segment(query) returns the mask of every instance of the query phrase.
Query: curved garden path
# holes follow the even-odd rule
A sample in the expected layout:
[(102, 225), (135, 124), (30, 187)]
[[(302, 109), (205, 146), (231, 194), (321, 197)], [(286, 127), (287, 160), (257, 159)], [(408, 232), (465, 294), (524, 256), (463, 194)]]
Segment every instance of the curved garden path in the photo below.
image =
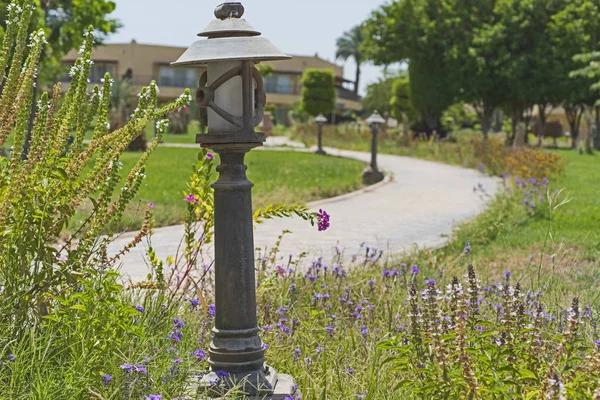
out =
[[(336, 245), (348, 256), (359, 250), (361, 243), (365, 243), (369, 246), (395, 253), (405, 251), (415, 247), (435, 247), (443, 245), (455, 225), (478, 214), (484, 207), (485, 201), (480, 192), (474, 193), (473, 187), (481, 185), (490, 196), (500, 188), (497, 178), (486, 176), (474, 170), (411, 158), (389, 155), (378, 155), (380, 169), (385, 170), (389, 177), (383, 182), (363, 190), (338, 197), (310, 203), (309, 207), (316, 210), (323, 207), (331, 216), (331, 228), (324, 232), (318, 232), (317, 228), (298, 218), (267, 220), (255, 230), (255, 247), (271, 247), (283, 230), (293, 231), (283, 239), (280, 255), (286, 259), (291, 254), (297, 255), (306, 250), (313, 257), (322, 256), (328, 259), (332, 256)], [(182, 225), (155, 229), (152, 243), (160, 259), (175, 255), (183, 233)], [(123, 257), (122, 272), (135, 281), (144, 279), (148, 272), (143, 256), (146, 246), (141, 245)], [(352, 158), (366, 162), (370, 161), (370, 154), (366, 153), (325, 148), (329, 155)], [(120, 237), (108, 250), (114, 254), (129, 242), (134, 234), (129, 233)]]

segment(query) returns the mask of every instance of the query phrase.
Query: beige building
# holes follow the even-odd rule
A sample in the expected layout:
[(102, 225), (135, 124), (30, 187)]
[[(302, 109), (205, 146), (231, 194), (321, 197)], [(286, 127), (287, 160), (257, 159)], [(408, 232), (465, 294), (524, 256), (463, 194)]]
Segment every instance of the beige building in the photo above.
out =
[[(133, 41), (126, 44), (109, 44), (97, 47), (93, 52), (93, 63), (90, 80), (93, 85), (98, 83), (108, 71), (114, 79), (130, 78), (139, 87), (146, 85), (152, 80), (156, 80), (160, 88), (160, 101), (167, 101), (178, 97), (186, 87), (195, 91), (202, 70), (194, 68), (171, 67), (170, 63), (179, 58), (186, 48), (180, 47), (140, 44)], [(265, 90), (267, 94), (267, 103), (275, 107), (274, 117), (282, 123), (288, 123), (288, 109), (300, 101), (301, 79), (303, 72), (309, 68), (321, 68), (334, 70), (338, 97), (336, 101), (336, 117), (344, 116), (345, 114), (362, 110), (361, 99), (343, 85), (350, 82), (343, 79), (343, 67), (314, 56), (295, 56), (289, 60), (271, 62), (274, 70), (272, 76), (265, 78)], [(74, 49), (64, 57), (63, 62), (68, 65), (73, 64), (77, 57), (77, 53)], [(61, 81), (68, 82), (69, 78), (65, 76)]]

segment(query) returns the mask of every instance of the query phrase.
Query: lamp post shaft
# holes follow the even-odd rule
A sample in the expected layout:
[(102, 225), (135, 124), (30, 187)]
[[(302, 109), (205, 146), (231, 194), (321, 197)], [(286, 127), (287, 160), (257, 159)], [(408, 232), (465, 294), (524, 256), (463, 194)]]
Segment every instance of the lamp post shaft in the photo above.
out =
[(318, 148), (317, 153), (320, 154), (325, 154), (325, 153), (322, 147), (322, 133), (323, 127), (322, 123), (319, 123), (318, 128)]
[(372, 132), (372, 136), (371, 157), (371, 167), (372, 171), (378, 171), (377, 163), (377, 159), (378, 135), (379, 131), (378, 127), (374, 126), (371, 130)]
[(215, 324), (209, 352), (209, 361), (213, 373), (203, 378), (208, 382), (214, 378), (215, 371), (225, 371), (228, 375), (227, 381), (230, 386), (241, 385), (247, 395), (270, 395), (278, 380), (277, 372), (265, 366), (265, 359), (263, 345), (258, 333), (256, 306), (256, 289), (251, 190), (253, 185), (246, 177), (245, 154), (253, 148), (261, 145), (261, 143), (229, 143), (207, 145), (220, 155), (221, 163), (217, 169), (220, 178), (213, 184), (214, 191), (215, 235)]

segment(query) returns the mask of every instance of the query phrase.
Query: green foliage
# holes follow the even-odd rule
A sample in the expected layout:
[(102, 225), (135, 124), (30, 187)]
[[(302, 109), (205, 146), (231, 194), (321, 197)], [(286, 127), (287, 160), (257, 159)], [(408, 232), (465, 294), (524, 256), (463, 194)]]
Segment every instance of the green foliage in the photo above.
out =
[(465, 127), (473, 127), (477, 121), (477, 112), (463, 102), (458, 103), (454, 104), (444, 111), (442, 118), (443, 123), (445, 127), (453, 131), (458, 130)]
[[(191, 98), (188, 91), (176, 101), (156, 110), (157, 87), (154, 82), (141, 90), (138, 107), (124, 127), (108, 134), (108, 99), (110, 95), (110, 76), (106, 75), (103, 89), (98, 87), (88, 94), (88, 77), (91, 65), (91, 52), (94, 40), (92, 27), (86, 31), (80, 57), (71, 70), (72, 80), (66, 95), (61, 100), (60, 85), (55, 86), (52, 96), (44, 92), (37, 105), (37, 114), (29, 143), (30, 151), (26, 160), (22, 160), (21, 153), (26, 144), (34, 77), (45, 42), (44, 33), (40, 30), (31, 35), (29, 55), (24, 59), (27, 31), (33, 7), (30, 1), (24, 1), (20, 17), (14, 4), (12, 10), (19, 22), (5, 37), (5, 51), (0, 58), (0, 66), (7, 66), (7, 59), (11, 58), (11, 64), (2, 88), (0, 123), (0, 146), (12, 135), (13, 149), (11, 157), (0, 160), (0, 321), (22, 330), (29, 326), (18, 324), (25, 321), (35, 322), (49, 312), (49, 299), (73, 289), (94, 268), (109, 269), (116, 260), (107, 260), (106, 248), (127, 205), (135, 196), (145, 177), (144, 163), (157, 146), (165, 126), (160, 127), (160, 135), (124, 178), (119, 173), (121, 155), (131, 141), (140, 135), (147, 124), (188, 103)], [(78, 209), (86, 201), (93, 203), (93, 210), (66, 243), (60, 241), (62, 232), (68, 227)], [(86, 147), (83, 143), (84, 134), (93, 120), (97, 120), (93, 141)], [(109, 235), (100, 237), (101, 230)], [(68, 140), (72, 131), (74, 136)]]
[(545, 0), (406, 0), (383, 5), (364, 23), (366, 38), (363, 48), (368, 58), (381, 65), (403, 62), (408, 62), (413, 101), (429, 129), (437, 128), (442, 112), (452, 104), (461, 101), (472, 104), (477, 112), (484, 134), (490, 130), (492, 116), (495, 109), (502, 106), (513, 121), (513, 135), (518, 123), (537, 105), (540, 118), (545, 120), (545, 111), (552, 106), (564, 105), (571, 115), (572, 129), (577, 134), (577, 121), (586, 106), (598, 99), (580, 87), (591, 85), (585, 73), (572, 80), (567, 79), (569, 72), (577, 68), (573, 61), (573, 55), (597, 51), (600, 45), (598, 18), (600, 11), (597, 2), (590, 0), (559, 0), (549, 2)]
[[(63, 72), (64, 68), (61, 62), (62, 57), (69, 51), (78, 47), (81, 43), (80, 34), (91, 25), (95, 27), (95, 44), (103, 43), (108, 35), (117, 31), (121, 25), (118, 20), (108, 17), (115, 9), (116, 5), (114, 1), (106, 0), (62, 0), (46, 1), (35, 1), (39, 6), (34, 12), (31, 25), (37, 29), (42, 29), (45, 33), (48, 43), (43, 52), (44, 56), (40, 62), (40, 75), (39, 80), (44, 83), (54, 83)], [(10, 11), (5, 11), (11, 0), (1, 0), (0, 5), (0, 17), (1, 25), (6, 29), (10, 29), (11, 22), (16, 20), (10, 17)]]
[(399, 77), (394, 80), (392, 87), (392, 95), (390, 103), (392, 114), (395, 118), (401, 121), (405, 118), (409, 120), (416, 120), (419, 116), (418, 112), (413, 105), (412, 100), (410, 83), (407, 77)]
[(390, 356), (385, 360), (398, 375), (396, 389), (418, 398), (501, 398), (508, 394), (522, 398), (564, 398), (568, 394), (575, 397), (590, 396), (598, 386), (600, 354), (587, 335), (594, 323), (590, 314), (583, 317), (578, 298), (574, 298), (571, 307), (559, 316), (546, 313), (547, 306), (542, 301), (543, 289), (524, 291), (519, 281), (512, 283), (508, 272), (504, 282), (485, 288), (481, 288), (473, 267), (469, 266), (468, 273), (462, 283), (455, 277), (445, 290), (433, 280), (426, 281), (425, 289), (419, 293), (413, 284), (409, 290), (410, 325), (406, 331), (393, 339), (381, 342), (379, 348)]
[(390, 101), (392, 97), (392, 87), (396, 77), (382, 77), (377, 82), (367, 85), (367, 92), (363, 100), (363, 105), (368, 114), (377, 110), (383, 115), (390, 115), (392, 110), (391, 108)]
[(307, 69), (302, 76), (301, 108), (311, 116), (315, 117), (320, 114), (326, 114), (331, 113), (334, 109), (336, 96), (335, 85), (335, 79), (333, 71), (324, 69)]

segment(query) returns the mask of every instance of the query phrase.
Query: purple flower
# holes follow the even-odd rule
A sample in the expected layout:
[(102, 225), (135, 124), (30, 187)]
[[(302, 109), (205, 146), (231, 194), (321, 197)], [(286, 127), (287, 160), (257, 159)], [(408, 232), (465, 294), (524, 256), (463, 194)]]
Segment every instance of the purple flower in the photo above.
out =
[(281, 266), (278, 265), (276, 268), (278, 274), (283, 277), (285, 274), (285, 269)]
[(312, 362), (312, 358), (308, 357), (304, 359), (304, 362), (307, 364), (305, 365), (310, 365)]
[(8, 360), (11, 362), (15, 362), (16, 360), (16, 356), (12, 353), (11, 352), (8, 356)]
[(524, 199), (524, 205), (529, 205), (529, 200), (528, 199)]
[(596, 340), (595, 343), (599, 350), (600, 350), (600, 340)]
[(181, 341), (183, 334), (179, 329), (177, 329), (169, 335), (168, 334), (168, 338), (176, 342), (177, 342)]
[(179, 319), (178, 318), (174, 318), (173, 323), (174, 327), (180, 329), (184, 327), (185, 327), (185, 323)]
[(480, 332), (483, 332), (484, 330), (484, 328), (480, 325), (478, 325), (474, 328)]
[(112, 382), (113, 378), (108, 373), (107, 375), (106, 373), (102, 375), (102, 382), (106, 385), (107, 385)]
[(199, 300), (194, 298), (195, 299), (190, 299), (190, 305), (195, 308), (200, 304), (200, 301)]
[(176, 359), (171, 361), (173, 362), (172, 363), (176, 364), (180, 364), (184, 361), (181, 359)]
[(463, 254), (469, 256), (472, 250), (472, 248), (469, 241), (467, 241), (463, 251)]
[(206, 158), (212, 160), (214, 159), (214, 154), (213, 154), (209, 152), (206, 154)]
[(151, 394), (144, 400), (160, 400), (162, 399), (162, 395), (158, 394)]
[(146, 310), (145, 309), (144, 307), (140, 305), (137, 305), (133, 307), (139, 312), (142, 313)]
[(369, 330), (367, 326), (365, 325), (364, 324), (361, 330), (361, 334), (366, 337), (368, 334)]
[(320, 354), (322, 351), (322, 347), (318, 346), (317, 345), (316, 352), (318, 354)]
[(418, 268), (417, 264), (413, 264), (411, 267), (411, 271), (413, 275), (419, 274), (420, 272), (419, 268)]
[(384, 269), (382, 273), (383, 278), (387, 278), (391, 276), (391, 272), (390, 270)]
[(321, 209), (320, 209), (316, 216), (317, 216), (318, 222), (318, 229), (319, 231), (323, 231), (327, 230), (330, 226), (330, 218), (329, 214), (325, 211)]
[(210, 304), (208, 307), (208, 313), (210, 317), (214, 318), (216, 314), (216, 308), (214, 304)]
[(328, 326), (325, 328), (326, 332), (331, 334), (335, 330), (334, 326), (330, 326), (332, 325)]
[(149, 208), (154, 209), (156, 207), (154, 203), (152, 202), (148, 202), (147, 205)]
[(507, 279), (511, 277), (512, 275), (513, 274), (509, 271), (505, 271), (504, 274), (505, 278)]
[(371, 279), (367, 281), (367, 283), (369, 286), (373, 286), (375, 282), (373, 279)]
[(436, 285), (436, 281), (432, 279), (427, 279), (426, 281), (425, 279), (425, 283), (428, 285), (436, 286), (434, 285)]
[(195, 198), (196, 197), (192, 194), (189, 194), (184, 200), (190, 203), (194, 203), (198, 204), (199, 202), (199, 200)]
[(227, 372), (223, 370), (218, 370), (214, 373), (220, 378), (225, 378), (229, 376)]
[(262, 346), (263, 350), (267, 350), (269, 349), (269, 345), (267, 343), (263, 343)]
[(354, 368), (350, 367), (346, 369), (346, 373), (350, 374), (351, 375), (355, 373), (357, 371)]
[(197, 360), (205, 360), (207, 356), (206, 352), (201, 349), (198, 349), (193, 352), (193, 353)]
[(127, 373), (134, 372), (136, 367), (130, 364), (127, 363), (122, 365), (121, 364), (120, 368)]

